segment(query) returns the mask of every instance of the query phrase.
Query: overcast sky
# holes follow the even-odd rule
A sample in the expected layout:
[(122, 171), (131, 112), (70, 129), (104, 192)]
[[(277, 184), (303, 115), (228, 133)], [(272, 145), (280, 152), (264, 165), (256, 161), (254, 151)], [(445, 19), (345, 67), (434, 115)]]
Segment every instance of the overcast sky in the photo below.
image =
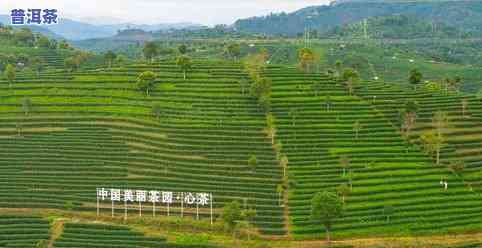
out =
[(11, 9), (18, 8), (28, 9), (29, 8), (54, 8), (58, 9), (62, 17), (85, 20), (89, 19), (99, 21), (118, 21), (150, 24), (161, 23), (190, 22), (211, 25), (224, 23), (225, 24), (232, 24), (236, 19), (284, 11), (289, 12), (308, 6), (328, 4), (330, 0), (0, 0), (0, 14), (9, 14)]

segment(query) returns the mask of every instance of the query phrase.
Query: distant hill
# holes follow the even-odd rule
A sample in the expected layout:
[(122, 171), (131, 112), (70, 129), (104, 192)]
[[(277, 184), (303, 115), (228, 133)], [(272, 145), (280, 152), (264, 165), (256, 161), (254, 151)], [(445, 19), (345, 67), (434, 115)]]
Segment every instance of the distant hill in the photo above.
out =
[[(145, 31), (153, 31), (173, 29), (197, 29), (204, 26), (191, 23), (154, 24), (152, 25), (140, 25), (127, 23), (111, 25), (95, 25), (64, 18), (63, 17), (57, 25), (43, 26), (34, 26), (31, 30), (39, 30), (47, 34), (48, 30), (50, 31), (50, 36), (64, 37), (69, 40), (82, 40), (100, 38), (105, 38), (115, 36), (119, 30), (128, 29), (141, 29)], [(0, 15), (0, 22), (7, 24), (10, 24), (10, 17), (7, 15)]]
[(417, 16), (395, 14), (395, 15), (371, 17), (359, 22), (341, 26), (337, 26), (332, 30), (325, 34), (331, 37), (357, 38), (361, 38), (366, 36), (370, 38), (401, 39), (428, 38), (444, 38), (459, 37), (461, 36), (466, 37), (470, 35), (454, 27), (442, 23), (436, 26), (429, 22)]
[(444, 24), (457, 27), (465, 32), (482, 33), (482, 1), (388, 1), (352, 0), (332, 3), (331, 5), (308, 7), (292, 13), (287, 13), (273, 14), (266, 16), (249, 18), (236, 21), (233, 25), (240, 31), (274, 34), (295, 35), (301, 32), (306, 28), (309, 27), (323, 33), (341, 25), (358, 22), (365, 18), (398, 14), (412, 16), (416, 16), (426, 21), (432, 22), (436, 25)]
[[(50, 38), (56, 39), (58, 40), (63, 38), (62, 36), (55, 33), (43, 26), (33, 25), (28, 25), (24, 26), (20, 26), (22, 27), (26, 27), (30, 29), (34, 32), (36, 33), (40, 33)], [(0, 23), (7, 25), (11, 24), (10, 23), (10, 17), (6, 15), (0, 15)], [(16, 27), (19, 28), (21, 27)]]

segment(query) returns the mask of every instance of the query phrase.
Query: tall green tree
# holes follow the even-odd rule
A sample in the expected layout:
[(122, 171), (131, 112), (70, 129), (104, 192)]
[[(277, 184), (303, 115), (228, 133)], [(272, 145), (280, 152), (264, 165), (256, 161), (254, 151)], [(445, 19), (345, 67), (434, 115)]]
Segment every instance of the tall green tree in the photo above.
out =
[(153, 103), (152, 109), (152, 113), (156, 119), (160, 120), (158, 119), (160, 119), (161, 111), (161, 107), (159, 103), (155, 103), (154, 105)]
[(41, 77), (40, 76), (41, 71), (44, 69), (46, 63), (45, 60), (39, 57), (34, 57), (30, 59), (29, 63), (32, 68), (36, 73), (37, 77)]
[(313, 66), (315, 62), (315, 55), (313, 50), (309, 48), (300, 48), (298, 52), (298, 56), (299, 66), (302, 71), (307, 72), (311, 71)]
[(66, 70), (70, 72), (72, 72), (78, 70), (80, 67), (81, 61), (81, 57), (79, 56), (73, 56), (66, 58), (64, 61), (64, 65)]
[(343, 72), (343, 73), (342, 77), (348, 90), (350, 95), (353, 95), (354, 89), (354, 84), (358, 82), (359, 78), (359, 73), (352, 68), (345, 68)]
[(444, 139), (443, 137), (438, 135), (436, 131), (432, 130), (423, 133), (420, 137), (420, 139), (424, 148), (427, 153), (432, 155), (435, 154), (436, 158), (436, 164), (438, 165), (440, 162), (440, 151), (444, 143)]
[(192, 61), (190, 57), (186, 56), (182, 55), (184, 56), (179, 56), (176, 61), (177, 67), (178, 65), (183, 72), (183, 77), (185, 81), (186, 79), (188, 69), (189, 71), (192, 67)]
[(333, 223), (336, 219), (342, 217), (343, 213), (343, 204), (338, 195), (334, 193), (326, 191), (317, 193), (313, 198), (312, 201), (311, 217), (313, 220), (321, 222), (325, 227), (326, 235), (326, 239), (327, 243), (330, 243), (330, 234)]
[(254, 172), (256, 169), (258, 163), (257, 159), (255, 155), (251, 155), (248, 160), (247, 162), (250, 169)]
[(402, 126), (401, 130), (408, 136), (410, 132), (411, 129), (415, 123), (416, 118), (417, 114), (419, 108), (418, 103), (412, 100), (408, 100), (405, 104), (404, 108), (401, 113), (402, 122)]
[(284, 194), (285, 188), (283, 184), (278, 184), (276, 190), (278, 194), (278, 205), (281, 206), (282, 206), (283, 192)]
[(318, 97), (318, 95), (321, 89), (321, 83), (319, 82), (314, 82), (311, 87), (316, 97)]
[(185, 55), (187, 53), (188, 49), (186, 45), (184, 44), (182, 44), (178, 46), (178, 50), (180, 54)]
[(46, 36), (42, 35), (38, 35), (36, 42), (36, 44), (38, 47), (45, 48), (50, 48), (51, 46), (50, 40)]
[(113, 63), (117, 56), (113, 51), (110, 50), (108, 51), (104, 54), (104, 59), (107, 63), (109, 68), (111, 68)]
[(351, 191), (349, 186), (345, 183), (343, 183), (338, 186), (336, 190), (339, 196), (341, 196), (342, 200), (342, 203), (345, 204), (345, 199)]
[(222, 215), (222, 219), (225, 225), (225, 226), (229, 231), (233, 232), (233, 236), (234, 236), (234, 232), (236, 227), (238, 223), (242, 218), (242, 214), (241, 209), (239, 202), (235, 201), (232, 202), (227, 204), (226, 204), (223, 209)]
[(22, 101), (22, 108), (26, 116), (27, 115), (28, 115), (31, 109), (31, 100), (28, 98), (24, 98)]
[(350, 165), (350, 160), (348, 156), (344, 155), (343, 155), (339, 157), (339, 163), (343, 170), (343, 176), (344, 178), (346, 174), (346, 170), (349, 169)]
[(232, 43), (227, 46), (226, 51), (229, 57), (235, 60), (237, 60), (239, 57), (241, 53), (241, 48), (240, 44), (236, 43)]
[(358, 139), (359, 135), (360, 130), (361, 132), (362, 126), (358, 120), (353, 124), (353, 130), (355, 133), (355, 139)]
[(288, 162), (288, 157), (286, 155), (282, 155), (280, 159), (280, 164), (283, 169), (283, 176), (286, 176), (286, 172), (289, 161)]
[(415, 91), (416, 89), (418, 84), (420, 84), (423, 78), (423, 76), (421, 72), (417, 69), (412, 69), (410, 72), (409, 76), (409, 80), (408, 80), (411, 85), (413, 85), (414, 89)]
[(4, 73), (9, 83), (9, 87), (11, 88), (14, 81), (15, 81), (16, 77), (16, 69), (14, 65), (10, 64), (8, 64), (5, 69)]
[(150, 91), (154, 89), (155, 85), (155, 81), (156, 77), (157, 77), (155, 73), (151, 71), (146, 71), (139, 74), (137, 80), (137, 88), (140, 90), (145, 92), (148, 97), (150, 95)]
[(143, 49), (143, 53), (145, 58), (152, 63), (154, 62), (155, 56), (156, 58), (159, 54), (159, 48), (158, 44), (152, 41), (147, 41), (149, 42), (145, 42)]

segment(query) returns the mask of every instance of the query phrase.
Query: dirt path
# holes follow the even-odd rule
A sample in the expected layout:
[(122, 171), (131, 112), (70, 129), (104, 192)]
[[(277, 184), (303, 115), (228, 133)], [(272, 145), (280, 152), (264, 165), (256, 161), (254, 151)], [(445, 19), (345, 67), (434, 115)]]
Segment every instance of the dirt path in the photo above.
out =
[(64, 226), (64, 224), (67, 219), (61, 218), (57, 218), (59, 219), (55, 219), (51, 226), (50, 231), (50, 239), (49, 239), (47, 247), (49, 248), (53, 248), (53, 245), (55, 241), (56, 240), (60, 237), (63, 232)]

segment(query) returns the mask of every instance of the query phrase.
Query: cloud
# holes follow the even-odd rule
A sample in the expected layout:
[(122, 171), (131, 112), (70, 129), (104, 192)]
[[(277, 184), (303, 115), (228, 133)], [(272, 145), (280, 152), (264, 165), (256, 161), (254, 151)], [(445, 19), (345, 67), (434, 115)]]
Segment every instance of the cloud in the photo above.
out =
[(28, 0), (8, 0), (0, 6), (0, 12), (5, 13), (9, 13), (12, 8), (57, 8), (62, 16), (73, 18), (92, 17), (111, 17), (120, 20), (139, 23), (158, 23), (191, 22), (211, 25), (220, 23), (231, 24), (237, 19), (283, 11), (290, 12), (307, 6), (328, 4), (330, 0), (101, 0)]

